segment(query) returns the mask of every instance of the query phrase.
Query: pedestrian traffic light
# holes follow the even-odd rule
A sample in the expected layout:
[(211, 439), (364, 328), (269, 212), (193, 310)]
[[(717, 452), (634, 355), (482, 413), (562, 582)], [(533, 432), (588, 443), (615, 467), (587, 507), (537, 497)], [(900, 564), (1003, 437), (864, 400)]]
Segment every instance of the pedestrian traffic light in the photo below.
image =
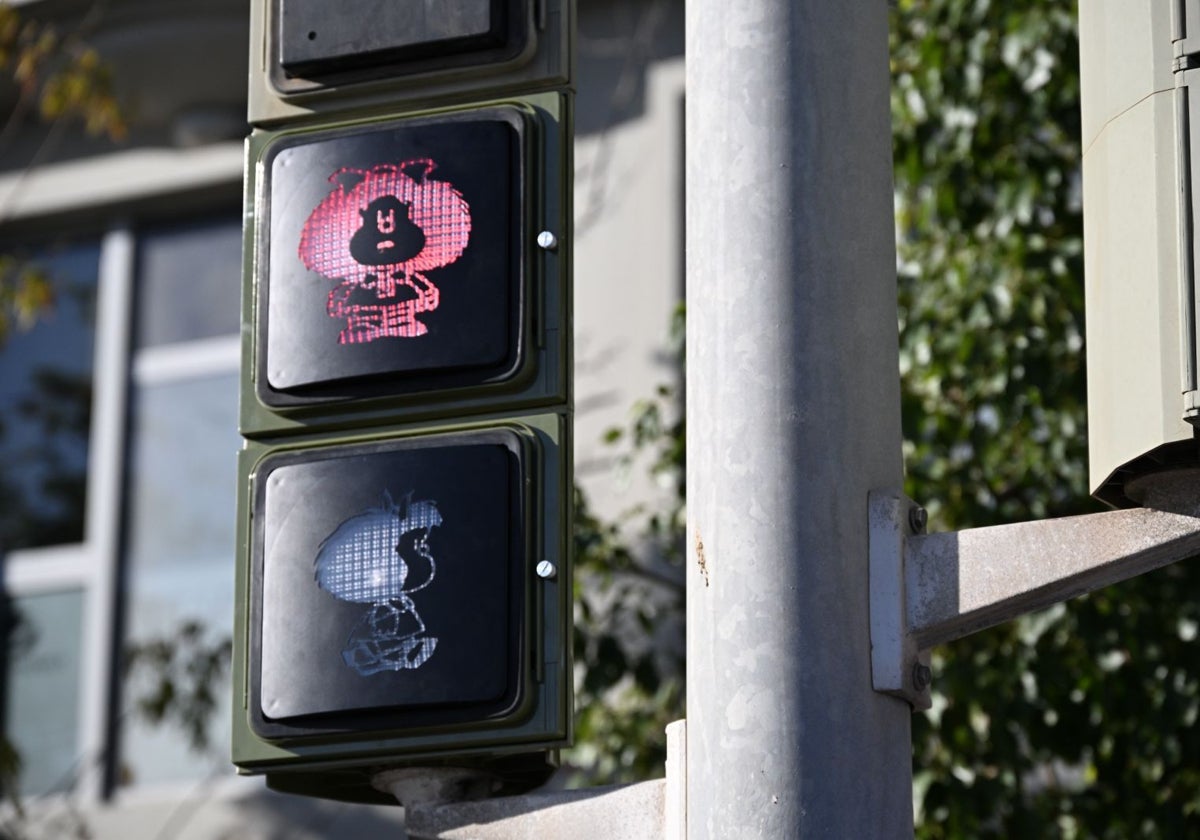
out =
[(567, 395), (568, 314), (564, 278), (569, 249), (566, 239), (565, 104), (561, 94), (543, 94), (477, 106), (260, 133), (251, 137), (247, 178), (255, 226), (246, 248), (256, 256), (245, 306), (251, 315), (253, 374), (243, 380), (241, 425), (247, 436), (363, 421), (365, 416), (386, 421), (400, 416), (448, 416), (496, 408), (563, 404)]
[(235, 609), (233, 759), (243, 773), (263, 773), (276, 789), (351, 800), (387, 801), (371, 779), (391, 768), (446, 766), (472, 771), (496, 792), (515, 791), (542, 782), (571, 736), (571, 200), (571, 96), (568, 83), (570, 0), (457, 0), (392, 8), (351, 0), (336, 7), (308, 0), (254, 0), (252, 12), (260, 41), (251, 66), (251, 121), (256, 127), (247, 144), (245, 249), (238, 511), (237, 603)]
[(242, 455), (241, 484), (250, 520), (241, 522), (247, 563), (239, 565), (236, 667), (242, 709), (235, 714), (234, 761), (247, 771), (268, 773), (273, 785), (354, 799), (375, 800), (369, 777), (382, 767), (448, 764), (473, 767), (493, 776), (499, 789), (514, 789), (541, 781), (551, 766), (543, 754), (567, 743), (570, 731), (568, 494), (563, 493), (569, 460), (567, 416), (549, 413), (455, 428), (387, 429), (278, 447), (252, 441)]

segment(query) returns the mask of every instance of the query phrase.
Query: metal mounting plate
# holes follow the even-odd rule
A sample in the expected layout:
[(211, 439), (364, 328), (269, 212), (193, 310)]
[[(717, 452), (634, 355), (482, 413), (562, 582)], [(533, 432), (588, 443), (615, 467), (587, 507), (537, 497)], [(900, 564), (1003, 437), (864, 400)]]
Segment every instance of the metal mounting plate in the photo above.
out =
[(872, 683), (875, 690), (902, 698), (911, 704), (914, 710), (925, 710), (931, 707), (929, 661), (928, 651), (922, 652), (909, 631), (907, 615), (907, 598), (904, 561), (906, 540), (912, 531), (913, 512), (920, 508), (899, 491), (872, 491), (869, 498), (869, 570), (872, 661)]

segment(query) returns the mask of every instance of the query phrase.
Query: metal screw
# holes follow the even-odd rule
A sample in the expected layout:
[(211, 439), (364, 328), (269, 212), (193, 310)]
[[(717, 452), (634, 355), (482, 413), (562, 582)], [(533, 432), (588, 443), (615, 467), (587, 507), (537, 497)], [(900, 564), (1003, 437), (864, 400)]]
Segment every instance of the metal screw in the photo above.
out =
[(908, 520), (911, 531), (915, 534), (924, 534), (926, 530), (928, 522), (928, 512), (922, 507), (914, 507), (909, 509)]
[(916, 662), (913, 667), (912, 676), (913, 687), (918, 691), (923, 691), (928, 688), (932, 681), (932, 673), (930, 667), (920, 662)]
[(554, 563), (548, 560), (541, 560), (536, 567), (536, 572), (538, 576), (544, 579), (550, 579), (556, 576), (556, 570)]
[(557, 240), (554, 234), (548, 230), (544, 230), (538, 234), (537, 239), (538, 246), (545, 250), (551, 251), (557, 249)]

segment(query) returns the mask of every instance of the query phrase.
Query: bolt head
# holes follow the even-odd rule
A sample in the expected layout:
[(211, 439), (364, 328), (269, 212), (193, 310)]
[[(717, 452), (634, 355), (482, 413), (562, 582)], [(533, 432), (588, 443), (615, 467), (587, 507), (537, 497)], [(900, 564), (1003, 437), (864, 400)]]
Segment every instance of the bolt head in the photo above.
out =
[(551, 561), (543, 560), (537, 563), (536, 572), (539, 577), (545, 579), (550, 579), (556, 576), (556, 567)]
[(909, 510), (909, 514), (908, 518), (911, 531), (915, 534), (924, 534), (926, 530), (928, 522), (928, 512), (922, 507), (914, 507)]
[(537, 239), (538, 246), (545, 250), (555, 250), (557, 246), (557, 240), (554, 234), (548, 230), (544, 230), (538, 234)]
[(918, 691), (923, 691), (930, 686), (932, 679), (932, 673), (930, 667), (918, 661), (913, 667), (912, 676), (913, 688)]

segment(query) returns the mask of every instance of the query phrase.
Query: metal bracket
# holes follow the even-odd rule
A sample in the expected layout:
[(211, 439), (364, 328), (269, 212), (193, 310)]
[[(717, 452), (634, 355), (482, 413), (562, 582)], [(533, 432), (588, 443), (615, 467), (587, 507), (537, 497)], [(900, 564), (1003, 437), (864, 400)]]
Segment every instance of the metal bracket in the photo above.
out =
[(1147, 507), (934, 534), (915, 533), (911, 511), (920, 509), (898, 491), (873, 491), (869, 497), (870, 608), (873, 688), (904, 698), (917, 710), (930, 707), (927, 650), (937, 645), (1180, 560), (1200, 555), (1200, 517), (1193, 501), (1198, 474), (1179, 470), (1179, 482), (1162, 484), (1164, 493), (1144, 497)]
[(899, 493), (873, 491), (869, 498), (869, 596), (870, 606), (872, 679), (873, 689), (905, 699), (916, 710), (926, 710), (931, 706), (929, 652), (920, 650), (908, 626), (905, 569), (905, 552), (906, 542), (920, 522), (923, 509)]

